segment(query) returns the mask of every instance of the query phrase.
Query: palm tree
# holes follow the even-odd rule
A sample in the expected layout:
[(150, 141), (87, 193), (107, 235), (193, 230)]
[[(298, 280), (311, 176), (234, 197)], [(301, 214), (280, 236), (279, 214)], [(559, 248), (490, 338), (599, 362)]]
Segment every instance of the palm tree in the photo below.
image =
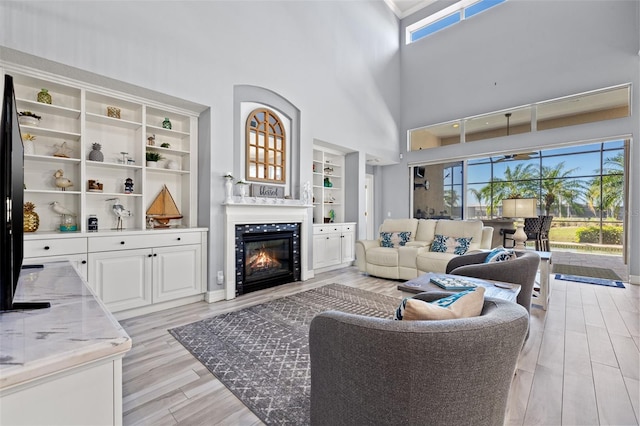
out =
[[(551, 209), (558, 199), (559, 196), (568, 201), (573, 208), (577, 208), (579, 204), (576, 201), (579, 195), (584, 193), (585, 188), (583, 182), (577, 179), (571, 179), (568, 177), (580, 168), (575, 168), (568, 170), (564, 170), (565, 162), (561, 162), (552, 167), (543, 166), (541, 172), (542, 172), (541, 181), (541, 194), (543, 198), (543, 202), (546, 215), (550, 215)], [(559, 214), (561, 215), (561, 209), (559, 208)]]
[(602, 174), (602, 181), (598, 178), (594, 178), (590, 184), (587, 193), (587, 199), (589, 207), (595, 215), (597, 211), (606, 211), (611, 217), (617, 217), (621, 208), (624, 203), (624, 154), (620, 152), (613, 157), (605, 159)]
[(537, 175), (535, 165), (531, 164), (519, 164), (512, 170), (508, 165), (502, 178), (494, 177), (493, 181), (480, 190), (486, 195), (488, 193), (493, 195), (488, 197), (492, 202), (491, 208), (495, 212), (501, 204), (503, 199), (518, 197), (535, 197), (537, 193)]
[(482, 202), (486, 199), (488, 199), (483, 191), (484, 188), (480, 189), (481, 190), (474, 188), (469, 188), (469, 192), (474, 196), (478, 203), (481, 211), (482, 211)]

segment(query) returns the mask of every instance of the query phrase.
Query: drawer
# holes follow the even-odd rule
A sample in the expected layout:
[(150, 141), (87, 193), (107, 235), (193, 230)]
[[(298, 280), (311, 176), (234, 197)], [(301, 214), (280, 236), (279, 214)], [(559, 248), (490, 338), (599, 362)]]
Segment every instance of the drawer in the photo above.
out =
[(355, 225), (353, 224), (346, 224), (342, 225), (342, 232), (355, 232)]
[(314, 234), (318, 235), (319, 234), (338, 233), (342, 232), (342, 226), (344, 225), (338, 224), (334, 224), (332, 225), (328, 225), (318, 226), (314, 227)]
[(58, 239), (32, 240), (24, 241), (24, 256), (25, 258), (74, 254), (83, 253), (87, 252), (87, 238), (61, 238)]
[(126, 235), (118, 236), (96, 237), (89, 238), (88, 247), (88, 252), (94, 252), (135, 249), (160, 247), (176, 245), (200, 244), (201, 240), (201, 232), (191, 232), (189, 233), (174, 233), (143, 235)]

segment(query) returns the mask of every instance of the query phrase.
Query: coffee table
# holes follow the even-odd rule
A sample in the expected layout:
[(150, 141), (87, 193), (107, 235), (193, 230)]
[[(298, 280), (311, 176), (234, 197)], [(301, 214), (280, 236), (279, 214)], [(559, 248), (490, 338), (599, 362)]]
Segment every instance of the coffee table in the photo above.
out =
[[(442, 277), (446, 277), (453, 278), (458, 277), (467, 281), (471, 281), (475, 284), (485, 288), (485, 297), (490, 297), (502, 299), (516, 303), (517, 297), (521, 289), (520, 284), (504, 283), (497, 281), (492, 281), (449, 274), (426, 273), (414, 279), (405, 282), (398, 285), (398, 290), (409, 293), (418, 293), (432, 291), (436, 290), (454, 293), (459, 290), (446, 290), (429, 281), (433, 276)], [(497, 287), (496, 284), (505, 287), (509, 286), (511, 288), (505, 288)]]

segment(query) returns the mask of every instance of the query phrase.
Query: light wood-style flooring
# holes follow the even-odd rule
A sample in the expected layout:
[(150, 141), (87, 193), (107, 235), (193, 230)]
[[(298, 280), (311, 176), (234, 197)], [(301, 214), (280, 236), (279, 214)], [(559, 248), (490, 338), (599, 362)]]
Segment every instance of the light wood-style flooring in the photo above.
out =
[[(512, 385), (506, 425), (637, 425), (640, 414), (640, 286), (628, 285), (623, 289), (552, 280), (550, 305), (547, 311), (534, 307), (532, 311), (530, 336), (523, 349)], [(145, 424), (150, 425), (261, 425), (261, 421), (166, 331), (170, 328), (334, 282), (402, 298), (403, 294), (396, 289), (397, 282), (362, 275), (354, 266), (317, 275), (314, 279), (301, 283), (292, 283), (242, 296), (233, 300), (208, 304), (203, 302), (121, 321), (122, 325), (132, 338), (133, 347), (123, 360), (123, 409), (125, 425)]]

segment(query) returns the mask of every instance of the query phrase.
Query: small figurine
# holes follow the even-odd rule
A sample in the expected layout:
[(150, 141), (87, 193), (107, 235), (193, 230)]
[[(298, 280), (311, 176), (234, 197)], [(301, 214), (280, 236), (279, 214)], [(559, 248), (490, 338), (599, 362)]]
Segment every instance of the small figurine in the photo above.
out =
[(155, 134), (152, 135), (147, 138), (148, 142), (147, 144), (150, 146), (155, 146)]
[(132, 179), (130, 178), (126, 178), (124, 185), (124, 190), (125, 194), (129, 194), (133, 193), (133, 188), (134, 184)]
[(75, 216), (76, 214), (59, 204), (59, 203), (55, 201), (50, 203), (50, 205), (55, 213), (62, 215)]
[(66, 141), (61, 144), (55, 144), (53, 145), (56, 150), (53, 155), (54, 157), (69, 158), (72, 151), (71, 149), (67, 147)]
[(55, 185), (60, 188), (64, 192), (68, 186), (69, 187), (73, 186), (73, 183), (67, 178), (63, 177), (64, 172), (62, 169), (58, 169), (54, 174), (55, 181)]
[(123, 217), (127, 217), (131, 216), (131, 212), (125, 209), (123, 205), (120, 202), (118, 198), (112, 198), (105, 201), (114, 201), (112, 208), (113, 213), (117, 218), (116, 230), (123, 230)]

